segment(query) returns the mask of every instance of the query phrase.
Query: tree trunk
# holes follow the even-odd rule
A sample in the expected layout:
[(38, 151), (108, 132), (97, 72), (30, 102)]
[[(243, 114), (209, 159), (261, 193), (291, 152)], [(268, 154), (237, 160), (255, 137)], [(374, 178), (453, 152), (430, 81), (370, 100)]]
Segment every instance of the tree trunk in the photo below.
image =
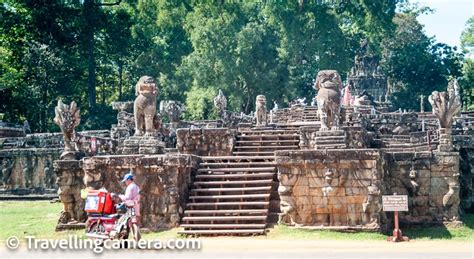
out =
[(119, 80), (118, 90), (119, 92), (119, 98), (118, 98), (120, 102), (122, 99), (122, 92), (123, 76), (123, 63), (124, 62), (120, 61), (118, 63)]
[(95, 24), (95, 13), (93, 0), (84, 0), (84, 17), (86, 26), (85, 33), (86, 40), (87, 44), (88, 62), (88, 96), (89, 108), (92, 110), (96, 107), (96, 65), (94, 49), (95, 47), (94, 36)]
[(101, 91), (102, 92), (101, 96), (102, 96), (101, 100), (101, 104), (104, 106), (105, 106), (106, 98), (106, 76), (105, 69), (102, 74), (102, 78)]

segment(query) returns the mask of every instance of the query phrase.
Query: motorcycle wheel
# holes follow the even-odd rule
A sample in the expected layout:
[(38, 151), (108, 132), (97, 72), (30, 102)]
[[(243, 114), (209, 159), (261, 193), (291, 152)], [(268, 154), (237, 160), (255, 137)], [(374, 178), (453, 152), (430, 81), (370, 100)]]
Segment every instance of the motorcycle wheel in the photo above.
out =
[[(91, 222), (86, 229), (87, 233), (100, 234), (104, 234), (105, 232), (105, 228), (101, 222), (100, 224), (97, 222)], [(92, 238), (98, 246), (103, 246), (103, 240), (99, 238)], [(101, 241), (96, 241), (94, 240), (100, 240)]]
[(129, 235), (129, 231), (127, 229), (123, 229), (117, 234), (117, 238), (120, 239), (128, 239)]

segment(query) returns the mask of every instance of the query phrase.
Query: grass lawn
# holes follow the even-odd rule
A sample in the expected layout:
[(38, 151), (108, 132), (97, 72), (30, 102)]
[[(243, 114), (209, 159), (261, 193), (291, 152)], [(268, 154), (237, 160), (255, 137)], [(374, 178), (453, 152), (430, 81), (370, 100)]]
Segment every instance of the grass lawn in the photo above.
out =
[[(38, 238), (65, 238), (72, 233), (84, 237), (84, 230), (73, 231), (55, 232), (55, 226), (62, 207), (61, 203), (51, 203), (47, 201), (0, 201), (0, 223), (1, 221), (0, 241), (2, 242), (10, 236), (14, 235), (20, 238), (28, 235), (32, 235)], [(271, 229), (267, 235), (254, 237), (258, 239), (314, 240), (322, 239), (333, 240), (386, 240), (386, 235), (379, 233), (366, 232), (350, 233), (344, 233), (332, 231), (311, 230), (303, 229), (296, 229), (282, 225), (277, 225)], [(404, 234), (415, 240), (443, 240), (464, 241), (468, 242), (474, 240), (474, 214), (466, 214), (463, 219), (464, 225), (458, 228), (434, 227), (428, 227), (407, 229), (403, 229)], [(158, 238), (162, 239), (179, 237), (177, 228), (171, 230), (153, 233), (144, 234), (143, 238), (152, 239)]]

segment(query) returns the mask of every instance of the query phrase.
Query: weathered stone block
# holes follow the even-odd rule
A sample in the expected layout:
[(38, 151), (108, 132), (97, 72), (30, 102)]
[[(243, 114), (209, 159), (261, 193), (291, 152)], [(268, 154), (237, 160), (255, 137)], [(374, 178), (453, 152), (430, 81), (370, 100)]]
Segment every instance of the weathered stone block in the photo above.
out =
[(360, 204), (366, 201), (367, 199), (367, 197), (362, 195), (355, 195), (353, 196), (346, 196), (346, 202), (349, 204)]

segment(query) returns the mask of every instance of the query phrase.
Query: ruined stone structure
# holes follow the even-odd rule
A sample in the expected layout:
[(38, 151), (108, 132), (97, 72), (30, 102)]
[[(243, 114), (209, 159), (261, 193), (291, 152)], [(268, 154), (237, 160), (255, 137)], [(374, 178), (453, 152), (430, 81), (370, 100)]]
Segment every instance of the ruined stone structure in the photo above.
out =
[(177, 134), (177, 150), (183, 154), (193, 154), (201, 156), (224, 156), (231, 155), (235, 144), (234, 133), (227, 128), (202, 129), (198, 128), (199, 129), (178, 129)]
[(22, 128), (18, 125), (17, 125), (10, 123), (0, 121), (0, 138), (11, 137), (21, 137), (25, 136), (25, 134)]
[(383, 168), (383, 160), (379, 151), (375, 150), (352, 149), (341, 151), (332, 150), (328, 151), (300, 151), (292, 152), (282, 151), (276, 153), (276, 160), (278, 171), (280, 203), (281, 212), (280, 223), (301, 226), (337, 227), (346, 226), (363, 229), (379, 229), (383, 214), (381, 210), (380, 197), (384, 190), (382, 183), (384, 175)]
[(94, 189), (106, 188), (109, 191), (117, 193), (124, 193), (125, 187), (120, 181), (125, 173), (131, 170), (134, 172), (136, 183), (140, 186), (141, 192), (141, 218), (142, 226), (154, 230), (167, 229), (171, 227), (178, 227), (180, 220), (180, 216), (183, 212), (189, 192), (188, 188), (192, 182), (192, 172), (197, 166), (199, 158), (191, 155), (185, 155), (154, 155), (100, 156), (85, 158), (83, 162), (83, 169), (85, 174), (84, 183), (87, 187)]
[(362, 40), (358, 54), (354, 57), (354, 64), (348, 74), (347, 82), (353, 96), (362, 96), (364, 91), (365, 92), (377, 101), (388, 101), (388, 87), (387, 78), (383, 73), (379, 63), (379, 58), (371, 54), (369, 50), (369, 45), (367, 40)]
[(179, 127), (180, 119), (181, 114), (185, 111), (185, 107), (182, 103), (175, 101), (164, 101), (160, 102), (160, 112), (167, 115), (173, 128), (175, 128), (175, 129)]
[(112, 108), (118, 111), (117, 118), (117, 124), (113, 124), (111, 130), (111, 134), (112, 138), (122, 141), (130, 136), (134, 135), (135, 129), (135, 122), (133, 112), (133, 102), (112, 102)]
[[(333, 70), (319, 71), (316, 82), (317, 93), (317, 107), (309, 105), (302, 99), (287, 108), (276, 108), (268, 115), (264, 96), (257, 96), (255, 114), (248, 115), (226, 110), (227, 101), (221, 91), (214, 101), (221, 120), (191, 121), (180, 121), (178, 111), (182, 110), (176, 102), (164, 100), (161, 112), (169, 117), (171, 123), (162, 123), (156, 108), (157, 89), (154, 80), (143, 76), (137, 84), (137, 101), (115, 103), (114, 107), (118, 112), (117, 123), (108, 131), (74, 132), (79, 119), (79, 111), (72, 105), (58, 104), (57, 116), (64, 138), (59, 134), (28, 134), (23, 137), (1, 138), (0, 163), (4, 189), (15, 190), (52, 189), (55, 178), (59, 189), (59, 196), (64, 205), (57, 229), (80, 227), (84, 219), (83, 202), (79, 195), (82, 188), (103, 189), (119, 193), (126, 187), (119, 181), (128, 170), (133, 171), (141, 191), (142, 202), (141, 211), (143, 227), (153, 230), (181, 227), (180, 233), (194, 235), (264, 234), (269, 225), (279, 223), (297, 227), (321, 229), (381, 231), (392, 224), (392, 214), (382, 211), (381, 196), (395, 193), (409, 195), (409, 212), (400, 212), (400, 223), (413, 225), (448, 224), (462, 220), (462, 213), (474, 209), (474, 115), (470, 113), (459, 113), (456, 84), (451, 82), (447, 92), (433, 94), (430, 98), (435, 113), (387, 112), (377, 100), (377, 95), (365, 88), (355, 95), (360, 97), (356, 106), (340, 106), (342, 84), (338, 72)], [(368, 76), (371, 72), (361, 65), (354, 68), (353, 74)], [(69, 151), (60, 157), (62, 146)]]

